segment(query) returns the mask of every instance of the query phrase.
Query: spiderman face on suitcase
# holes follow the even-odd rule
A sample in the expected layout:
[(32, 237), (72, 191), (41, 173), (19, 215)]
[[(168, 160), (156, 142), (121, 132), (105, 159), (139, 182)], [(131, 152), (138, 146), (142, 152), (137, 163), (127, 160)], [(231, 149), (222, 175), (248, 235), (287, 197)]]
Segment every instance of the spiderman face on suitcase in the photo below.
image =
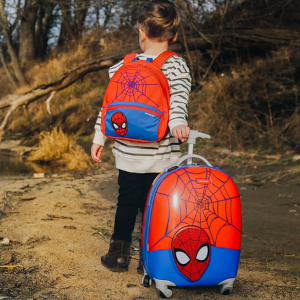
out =
[(241, 243), (241, 207), (239, 194), (235, 184), (228, 174), (216, 168), (208, 166), (186, 165), (161, 174), (152, 187), (149, 193), (147, 205), (144, 216), (144, 221), (142, 241), (142, 254), (145, 271), (155, 282), (157, 287), (165, 296), (169, 297), (164, 287), (161, 290), (161, 286), (187, 286), (230, 285), (228, 292), (232, 290), (233, 282), (237, 274)]
[(177, 266), (178, 270), (185, 276), (192, 281), (198, 280), (203, 274), (207, 267), (209, 262), (210, 254), (209, 238), (205, 231), (200, 228), (196, 226), (184, 226), (175, 234), (172, 240), (172, 246), (173, 256)]

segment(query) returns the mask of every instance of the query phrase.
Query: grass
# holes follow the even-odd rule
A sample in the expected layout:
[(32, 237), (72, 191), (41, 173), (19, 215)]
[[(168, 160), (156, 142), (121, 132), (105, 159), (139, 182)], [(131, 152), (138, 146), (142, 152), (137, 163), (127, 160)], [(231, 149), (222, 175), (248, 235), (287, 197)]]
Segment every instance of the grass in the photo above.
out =
[(47, 163), (53, 163), (57, 165), (60, 169), (75, 170), (79, 170), (91, 168), (93, 165), (91, 159), (88, 155), (76, 142), (74, 137), (66, 134), (59, 128), (55, 128), (50, 132), (42, 132), (39, 137), (39, 142), (38, 149), (29, 155), (28, 160), (31, 161), (37, 161)]
[(192, 94), (189, 107), (189, 117), (191, 128), (211, 134), (213, 144), (236, 149), (245, 149), (260, 145), (269, 148), (273, 146), (276, 150), (288, 145), (293, 148), (300, 148), (300, 129), (299, 98), (300, 86), (297, 71), (300, 66), (300, 54), (296, 51), (281, 49), (264, 59), (257, 59), (240, 67), (238, 72), (233, 68), (227, 74), (214, 74), (206, 81), (201, 83), (202, 88)]
[(111, 236), (111, 232), (109, 230), (99, 227), (91, 227), (92, 229), (98, 232), (102, 235), (105, 236), (109, 236), (107, 237)]

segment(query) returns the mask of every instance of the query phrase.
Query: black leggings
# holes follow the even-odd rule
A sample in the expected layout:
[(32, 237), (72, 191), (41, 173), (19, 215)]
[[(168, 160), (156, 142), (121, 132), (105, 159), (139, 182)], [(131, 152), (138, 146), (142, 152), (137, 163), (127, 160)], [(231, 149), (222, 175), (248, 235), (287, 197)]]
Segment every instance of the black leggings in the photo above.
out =
[(160, 173), (130, 173), (125, 171), (119, 170), (118, 185), (119, 183), (119, 192), (117, 208), (115, 217), (115, 221), (114, 232), (112, 238), (122, 240), (131, 241), (131, 235), (134, 229), (137, 214), (139, 208), (143, 215), (148, 193), (152, 183), (156, 177)]

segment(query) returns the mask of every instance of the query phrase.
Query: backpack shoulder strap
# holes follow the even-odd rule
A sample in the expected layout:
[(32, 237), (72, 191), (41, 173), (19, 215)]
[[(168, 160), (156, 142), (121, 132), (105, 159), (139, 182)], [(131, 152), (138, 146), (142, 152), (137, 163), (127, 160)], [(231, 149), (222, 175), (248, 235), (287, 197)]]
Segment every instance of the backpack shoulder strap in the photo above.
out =
[(178, 56), (178, 57), (180, 56), (176, 53), (171, 51), (164, 51), (164, 52), (160, 54), (157, 58), (154, 59), (152, 63), (156, 65), (157, 67), (161, 68), (162, 66), (168, 58), (174, 55)]
[(124, 58), (124, 63), (122, 64), (125, 64), (131, 62), (135, 57), (137, 53), (130, 53), (132, 54), (127, 54)]

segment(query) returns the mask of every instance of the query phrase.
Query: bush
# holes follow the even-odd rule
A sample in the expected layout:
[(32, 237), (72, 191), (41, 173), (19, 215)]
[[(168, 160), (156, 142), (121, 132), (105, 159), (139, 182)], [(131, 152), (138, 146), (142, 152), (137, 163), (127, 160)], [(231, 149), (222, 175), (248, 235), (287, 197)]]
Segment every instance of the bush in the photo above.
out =
[(207, 82), (203, 83), (203, 88), (192, 97), (190, 107), (191, 127), (211, 134), (216, 144), (234, 148), (242, 148), (263, 145), (268, 147), (273, 146), (277, 149), (286, 145), (299, 148), (300, 144), (299, 135), (300, 125), (299, 102), (300, 78), (298, 74), (300, 67), (300, 56), (299, 52), (284, 49), (274, 53), (270, 58), (257, 60), (249, 64), (245, 64), (238, 72), (233, 70), (230, 74), (213, 75)]
[(30, 154), (28, 158), (29, 161), (38, 161), (47, 163), (51, 163), (57, 165), (61, 169), (74, 170), (87, 169), (92, 167), (92, 163), (91, 159), (88, 155), (76, 142), (73, 136), (69, 136), (60, 129), (55, 128), (50, 132), (42, 132), (39, 136), (39, 145), (37, 150)]

